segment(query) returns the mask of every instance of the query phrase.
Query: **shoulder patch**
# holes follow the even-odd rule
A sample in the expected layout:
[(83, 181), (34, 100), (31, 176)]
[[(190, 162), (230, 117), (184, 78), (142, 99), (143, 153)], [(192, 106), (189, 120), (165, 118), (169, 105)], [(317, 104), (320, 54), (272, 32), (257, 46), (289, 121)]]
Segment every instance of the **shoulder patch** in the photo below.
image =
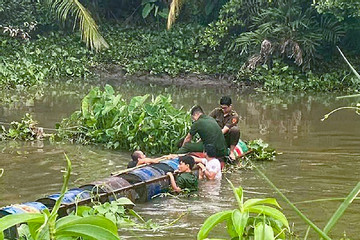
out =
[(232, 118), (232, 122), (234, 125), (237, 121), (237, 119), (236, 118)]

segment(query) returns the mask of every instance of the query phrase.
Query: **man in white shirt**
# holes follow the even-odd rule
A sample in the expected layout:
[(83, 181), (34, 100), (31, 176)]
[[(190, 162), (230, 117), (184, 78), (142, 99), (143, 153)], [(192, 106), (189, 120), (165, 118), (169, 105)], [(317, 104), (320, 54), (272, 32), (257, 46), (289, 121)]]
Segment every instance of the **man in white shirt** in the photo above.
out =
[(216, 149), (214, 145), (212, 144), (207, 144), (204, 146), (205, 158), (200, 158), (194, 157), (195, 161), (197, 162), (200, 169), (199, 170), (199, 179), (201, 179), (205, 178), (209, 180), (221, 180), (222, 176), (221, 167), (220, 161), (216, 158)]

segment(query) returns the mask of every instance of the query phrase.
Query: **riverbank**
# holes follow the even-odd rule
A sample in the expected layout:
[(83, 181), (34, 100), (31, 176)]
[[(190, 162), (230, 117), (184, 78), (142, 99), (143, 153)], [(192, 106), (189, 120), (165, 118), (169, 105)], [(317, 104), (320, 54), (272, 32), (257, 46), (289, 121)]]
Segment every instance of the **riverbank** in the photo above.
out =
[[(76, 36), (61, 32), (50, 32), (39, 35), (27, 42), (17, 39), (1, 36), (0, 88), (5, 89), (17, 88), (17, 86), (35, 86), (44, 82), (50, 82), (54, 79), (62, 81), (78, 79), (82, 82), (92, 78), (97, 77), (122, 81), (126, 80), (150, 84), (186, 86), (193, 87), (227, 87), (243, 90), (258, 88), (270, 92), (292, 92), (296, 91), (325, 92), (329, 91), (352, 92), (360, 90), (358, 82), (340, 57), (334, 62), (322, 62), (321, 66), (312, 71), (302, 72), (300, 68), (289, 63), (285, 63), (279, 59), (274, 59), (272, 66), (261, 66), (253, 71), (242, 71), (242, 67), (247, 60), (246, 56), (221, 50), (202, 49), (198, 35), (203, 31), (203, 27), (195, 25), (185, 25), (176, 27), (170, 31), (139, 28), (140, 27), (126, 28), (119, 26), (108, 27), (104, 29), (104, 35), (111, 47), (99, 53), (89, 52)], [(355, 60), (350, 56), (350, 60)]]

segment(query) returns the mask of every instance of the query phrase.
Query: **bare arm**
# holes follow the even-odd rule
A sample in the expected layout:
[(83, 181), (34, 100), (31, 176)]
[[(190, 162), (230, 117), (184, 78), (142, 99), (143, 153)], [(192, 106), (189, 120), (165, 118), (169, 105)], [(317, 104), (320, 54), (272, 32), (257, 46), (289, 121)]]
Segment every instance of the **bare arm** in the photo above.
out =
[(199, 177), (201, 180), (204, 176), (210, 180), (216, 179), (215, 178), (217, 173), (215, 172), (214, 172), (207, 170), (205, 166), (201, 163), (199, 163), (198, 166), (200, 167), (201, 171), (200, 173), (199, 171)]
[(222, 133), (225, 134), (229, 131), (230, 128), (226, 126), (224, 126), (222, 130)]
[(170, 172), (169, 172), (166, 174), (170, 177), (170, 181), (172, 189), (176, 192), (181, 192), (182, 189), (177, 186), (175, 180), (175, 179), (172, 173)]
[(190, 133), (188, 133), (183, 142), (182, 146), (184, 146), (184, 144), (191, 141), (192, 137)]

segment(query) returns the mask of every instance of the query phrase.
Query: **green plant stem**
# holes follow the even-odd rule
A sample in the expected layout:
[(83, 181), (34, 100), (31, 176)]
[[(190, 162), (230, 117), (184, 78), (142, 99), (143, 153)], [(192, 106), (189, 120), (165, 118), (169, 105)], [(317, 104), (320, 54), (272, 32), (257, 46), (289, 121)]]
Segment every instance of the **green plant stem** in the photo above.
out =
[(253, 162), (252, 164), (256, 170), (269, 184), (290, 206), (300, 217), (324, 239), (331, 240), (331, 238), (323, 231), (319, 228), (309, 219), (287, 198), (266, 176), (264, 173), (263, 174)]
[(324, 115), (324, 116), (325, 117), (320, 120), (323, 121), (327, 119), (330, 115), (340, 110), (345, 109), (353, 109), (357, 111), (360, 111), (360, 108), (358, 107), (342, 107), (335, 109), (330, 112), (329, 113)]
[[(346, 199), (347, 198), (326, 198), (324, 199), (320, 199), (310, 200), (298, 202), (296, 202), (292, 203), (296, 205), (298, 204), (302, 204), (311, 203), (318, 202), (333, 201), (338, 201), (342, 200), (342, 201)], [(360, 197), (356, 197), (356, 198), (353, 199), (355, 200), (360, 200)]]
[(352, 98), (355, 97), (360, 97), (360, 94), (354, 94), (352, 95), (348, 95), (336, 97), (336, 99)]
[(324, 232), (327, 233), (329, 232), (343, 214), (348, 207), (360, 192), (360, 182), (358, 182), (356, 186), (354, 188), (349, 194), (344, 201), (330, 219), (326, 225), (324, 229)]

